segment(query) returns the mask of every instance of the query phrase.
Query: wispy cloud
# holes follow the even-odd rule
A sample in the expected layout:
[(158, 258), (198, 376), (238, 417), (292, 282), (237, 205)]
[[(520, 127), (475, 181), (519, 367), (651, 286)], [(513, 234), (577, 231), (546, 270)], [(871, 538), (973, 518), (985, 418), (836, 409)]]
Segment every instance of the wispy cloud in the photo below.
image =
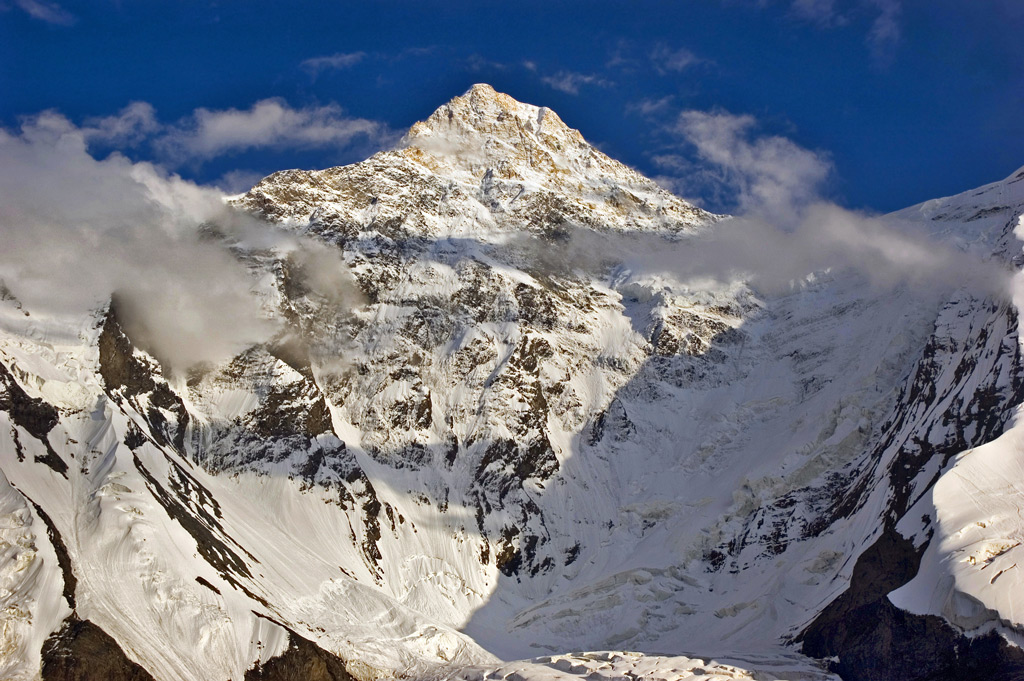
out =
[[(263, 342), (284, 331), (279, 322), (267, 318), (261, 310), (260, 284), (234, 254), (249, 248), (273, 252), (298, 264), (305, 284), (341, 312), (358, 299), (356, 287), (337, 249), (281, 231), (227, 206), (222, 191), (188, 181), (152, 162), (134, 162), (115, 151), (101, 159), (89, 152), (89, 138), (117, 128), (106, 118), (91, 127), (79, 127), (54, 110), (24, 118), (19, 130), (0, 129), (0, 231), (4, 235), (0, 257), (0, 277), (31, 313), (87, 315), (117, 297), (120, 318), (132, 338), (174, 372), (182, 372), (199, 363), (223, 361), (251, 344)], [(253, 178), (231, 173), (221, 180), (240, 188)], [(207, 227), (213, 224), (224, 239), (211, 238)], [(137, 104), (128, 111), (134, 114), (145, 109)], [(119, 132), (104, 139), (127, 139)]]
[(606, 68), (616, 68), (627, 72), (639, 67), (643, 62), (642, 58), (637, 58), (638, 49), (634, 42), (623, 38), (620, 38), (611, 49), (607, 60), (605, 64)]
[(89, 142), (122, 147), (138, 145), (147, 138), (159, 132), (162, 126), (157, 119), (154, 107), (147, 102), (132, 102), (115, 115), (87, 118), (81, 129), (81, 133)]
[(669, 95), (658, 99), (650, 98), (645, 98), (641, 100), (627, 104), (626, 109), (626, 113), (636, 113), (645, 116), (649, 116), (664, 113), (670, 109), (671, 105), (674, 100), (673, 96)]
[(876, 61), (884, 65), (892, 61), (901, 36), (900, 17), (902, 9), (899, 0), (869, 0), (880, 11), (872, 24), (867, 39), (872, 55)]
[(404, 48), (393, 57), (395, 59), (400, 59), (422, 57), (436, 53), (438, 50), (438, 45), (429, 45), (425, 46), (416, 46)]
[(156, 148), (172, 161), (206, 160), (220, 155), (261, 148), (279, 149), (283, 148), (340, 147), (348, 146), (359, 140), (375, 142), (388, 136), (386, 127), (378, 121), (346, 116), (340, 106), (335, 104), (294, 109), (283, 100), (274, 98), (258, 101), (248, 109), (211, 110), (203, 108), (197, 109), (191, 116), (166, 130), (155, 142)]
[(612, 82), (602, 77), (595, 74), (587, 74), (569, 71), (559, 71), (553, 75), (542, 77), (541, 81), (556, 90), (574, 95), (578, 95), (582, 86), (592, 86), (605, 88), (613, 86)]
[(739, 211), (748, 212), (755, 208), (773, 220), (782, 220), (784, 212), (796, 205), (804, 205), (819, 196), (822, 186), (832, 170), (832, 164), (827, 155), (810, 151), (781, 136), (756, 136), (757, 120), (748, 115), (735, 115), (723, 112), (684, 111), (679, 116), (672, 131), (692, 146), (701, 160), (717, 171), (716, 181), (726, 184), (734, 190)]
[(845, 18), (837, 11), (836, 0), (792, 0), (791, 11), (796, 18), (826, 27), (845, 23)]
[(338, 53), (330, 55), (314, 57), (305, 60), (301, 62), (300, 66), (314, 76), (324, 71), (333, 70), (341, 70), (349, 68), (360, 62), (366, 57), (366, 53), (361, 51), (349, 53)]
[(258, 101), (247, 109), (214, 110), (201, 108), (175, 123), (160, 122), (153, 107), (146, 102), (134, 102), (115, 115), (87, 119), (78, 132), (89, 145), (123, 149), (147, 145), (161, 161), (173, 167), (188, 163), (201, 163), (216, 157), (256, 149), (304, 149), (320, 147), (374, 151), (398, 138), (383, 122), (348, 116), (338, 104), (296, 108), (277, 98)]
[(303, 60), (298, 66), (308, 72), (314, 79), (323, 72), (345, 70), (364, 62), (391, 63), (399, 62), (408, 59), (419, 59), (435, 54), (438, 50), (438, 46), (433, 45), (408, 47), (394, 53), (381, 52), (377, 51), (370, 52), (360, 51), (338, 53), (313, 57)]
[(680, 72), (703, 61), (691, 51), (685, 48), (671, 48), (663, 44), (659, 44), (651, 51), (649, 56), (656, 71), (660, 74), (665, 74), (671, 72)]
[[(901, 38), (901, 29), (902, 0), (787, 0), (790, 15), (797, 20), (825, 29), (855, 26), (866, 16), (871, 18), (865, 41), (872, 57), (876, 63), (883, 66), (892, 61)], [(768, 0), (750, 0), (762, 8), (773, 4)]]
[(682, 144), (653, 159), (669, 175), (661, 180), (670, 188), (684, 196), (701, 182), (713, 181), (721, 193), (731, 195), (735, 215), (694, 236), (670, 242), (657, 233), (626, 233), (576, 228), (556, 252), (532, 236), (521, 241), (547, 267), (606, 269), (610, 253), (633, 272), (659, 272), (705, 287), (711, 282), (749, 281), (762, 295), (785, 293), (825, 273), (853, 272), (880, 288), (906, 287), (924, 300), (962, 286), (985, 295), (1007, 296), (1011, 290), (1010, 273), (997, 263), (929, 234), (920, 224), (846, 209), (827, 199), (823, 191), (833, 167), (829, 155), (802, 147), (790, 138), (761, 134), (759, 122), (751, 116), (720, 112), (683, 111), (670, 130)]
[(34, 18), (45, 22), (57, 25), (67, 26), (75, 23), (76, 17), (58, 4), (54, 2), (46, 0), (14, 0), (14, 4), (19, 8)]
[(483, 71), (505, 71), (510, 67), (507, 64), (488, 59), (477, 53), (474, 53), (465, 58), (464, 63), (466, 69), (471, 72), (475, 73), (479, 73)]

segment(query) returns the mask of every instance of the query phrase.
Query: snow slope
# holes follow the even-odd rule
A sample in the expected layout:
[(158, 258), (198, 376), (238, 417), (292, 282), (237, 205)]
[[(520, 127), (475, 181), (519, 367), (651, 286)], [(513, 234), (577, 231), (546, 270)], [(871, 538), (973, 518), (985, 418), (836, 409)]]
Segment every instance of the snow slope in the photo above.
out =
[[(1013, 425), (998, 438), (962, 452), (950, 461), (936, 481), (920, 498), (900, 525), (901, 532), (924, 548), (920, 570), (913, 580), (890, 595), (890, 600), (900, 608), (919, 614), (940, 616), (963, 630), (977, 634), (995, 631), (1020, 647), (1024, 626), (1018, 594), (1022, 583), (1017, 561), (1023, 557), (1020, 547), (1024, 533), (1021, 517), (1024, 494), (1020, 481), (1024, 454), (1024, 435), (1017, 412), (1013, 417)], [(1008, 194), (1017, 202), (1024, 198), (1024, 174), (1017, 174), (1009, 187), (998, 185), (988, 189), (1004, 197)]]
[(922, 559), (922, 568), (914, 580), (889, 596), (896, 605), (911, 612), (940, 615), (966, 631), (982, 631), (995, 628), (1019, 644), (1022, 627), (1019, 598), (1021, 580), (1017, 573), (1022, 531), (1020, 517), (1022, 493), (1020, 477), (1024, 444), (1020, 428), (1016, 426), (992, 442), (960, 454), (914, 510), (934, 518), (935, 530)]
[[(340, 658), (355, 678), (546, 678), (648, 674), (660, 678), (828, 678), (821, 669), (786, 646), (855, 584), (857, 559), (898, 519), (907, 537), (965, 527), (951, 473), (990, 446), (997, 461), (1015, 455), (997, 439), (1022, 397), (1015, 307), (964, 289), (924, 296), (913, 288), (881, 289), (854, 275), (819, 272), (785, 295), (766, 297), (742, 281), (702, 285), (609, 259), (559, 259), (570, 233), (642, 234), (675, 246), (721, 222), (592, 148), (557, 116), (478, 85), (414, 126), (396, 149), (339, 169), (275, 172), (233, 203), (266, 219), (263, 228), (317, 248), (257, 246), (227, 234), (216, 237), (251, 269), (266, 315), (285, 322), (286, 331), (224, 363), (179, 376), (166, 371), (135, 337), (117, 301), (88, 315), (52, 317), (19, 304), (16, 281), (0, 304), (0, 428), (2, 565), (5, 611), (0, 663), (11, 678), (33, 678), (70, 612), (104, 630), (128, 660), (139, 663), (155, 680), (239, 678), (309, 644)], [(1000, 268), (1015, 254), (1013, 227), (1024, 203), (1017, 176), (979, 191), (910, 208), (893, 216)], [(912, 599), (893, 601), (913, 612), (932, 612), (945, 554), (961, 545), (932, 540)], [(1008, 526), (977, 541), (1010, 541), (1013, 497), (1002, 495), (981, 469), (986, 512)], [(996, 596), (970, 585), (960, 589), (1014, 627), (1011, 572)], [(952, 624), (973, 633), (985, 622), (942, 611)], [(935, 505), (931, 526), (904, 527), (923, 514), (914, 504)], [(948, 459), (975, 446), (933, 487)]]

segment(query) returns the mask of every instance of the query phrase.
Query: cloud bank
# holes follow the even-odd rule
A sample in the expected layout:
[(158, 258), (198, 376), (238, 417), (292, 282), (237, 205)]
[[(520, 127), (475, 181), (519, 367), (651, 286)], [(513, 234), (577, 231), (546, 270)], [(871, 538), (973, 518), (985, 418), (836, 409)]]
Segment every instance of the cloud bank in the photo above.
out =
[(302, 264), (302, 284), (330, 302), (349, 303), (354, 285), (337, 252), (315, 243), (299, 241), (226, 206), (221, 192), (194, 184), (149, 163), (135, 163), (117, 152), (99, 161), (88, 152), (89, 137), (101, 135), (108, 139), (131, 139), (139, 129), (147, 129), (150, 118), (144, 106), (133, 106), (117, 120), (103, 119), (80, 128), (55, 112), (46, 112), (24, 120), (19, 131), (0, 130), (0, 232), (5, 239), (0, 254), (0, 278), (33, 316), (76, 314), (102, 309), (116, 295), (129, 334), (176, 374), (198, 364), (225, 360), (252, 344), (267, 341), (284, 330), (262, 312), (259, 283), (234, 253), (266, 248)]
[(102, 307), (116, 292), (136, 313), (130, 321), (138, 335), (143, 335), (161, 360), (180, 370), (198, 362), (223, 359), (248, 344), (266, 339), (273, 330), (261, 317), (258, 300), (252, 295), (253, 280), (225, 251), (199, 241), (196, 225), (225, 213), (220, 195), (167, 173), (148, 163), (133, 163), (117, 153), (100, 162), (87, 153), (86, 135), (59, 114), (45, 113), (25, 121), (18, 134), (0, 130), (0, 194), (6, 198), (0, 208), (0, 227), (4, 235), (4, 247), (0, 252), (0, 275), (29, 311), (56, 314), (77, 313)]
[(981, 294), (1005, 298), (1010, 290), (1010, 271), (946, 239), (940, 241), (924, 231), (920, 224), (848, 209), (826, 199), (824, 190), (833, 167), (827, 154), (811, 151), (784, 137), (759, 134), (757, 121), (751, 116), (718, 112), (682, 111), (668, 129), (680, 144), (657, 159), (663, 168), (679, 173), (671, 181), (672, 188), (699, 186), (730, 201), (735, 214), (697, 235), (668, 240), (661, 234), (606, 232), (571, 228), (556, 249), (538, 239), (521, 240), (519, 245), (541, 268), (566, 274), (577, 268), (600, 272), (614, 262), (638, 273), (663, 273), (696, 287), (746, 281), (763, 294), (771, 296), (793, 291), (821, 274), (861, 276), (878, 288), (904, 287), (922, 298), (934, 297), (962, 286)]
[(67, 26), (74, 24), (76, 20), (75, 16), (55, 2), (44, 0), (14, 0), (14, 5), (35, 19), (56, 25)]
[(307, 59), (301, 62), (300, 66), (314, 76), (318, 75), (321, 71), (332, 70), (343, 70), (351, 67), (360, 62), (366, 57), (366, 53), (361, 51), (349, 53), (338, 53), (330, 55), (315, 57)]
[(559, 71), (553, 75), (542, 77), (541, 81), (553, 89), (572, 95), (578, 95), (582, 86), (593, 86), (605, 88), (612, 86), (611, 82), (595, 74), (586, 74), (568, 71)]
[(683, 269), (695, 275), (723, 279), (746, 273), (754, 284), (770, 291), (784, 290), (815, 272), (852, 270), (863, 275), (876, 286), (909, 285), (919, 292), (934, 293), (962, 285), (988, 295), (1006, 295), (1009, 274), (1000, 267), (946, 241), (938, 241), (916, 224), (845, 208), (825, 198), (824, 188), (834, 168), (826, 153), (809, 150), (784, 137), (757, 134), (757, 121), (751, 116), (714, 112), (683, 111), (671, 131), (693, 149), (702, 163), (700, 172), (725, 185), (733, 195), (737, 214), (697, 241), (698, 252)]
[[(246, 346), (284, 333), (262, 313), (255, 280), (226, 244), (238, 251), (268, 249), (289, 260), (302, 288), (340, 311), (358, 304), (359, 290), (335, 250), (280, 233), (226, 208), (221, 191), (191, 183), (151, 163), (133, 162), (117, 152), (99, 160), (89, 146), (151, 144), (162, 141), (188, 158), (204, 158), (258, 144), (302, 144), (351, 139), (338, 125), (341, 110), (331, 107), (296, 110), (277, 100), (265, 100), (247, 110), (201, 111), (173, 125), (161, 124), (151, 106), (136, 102), (114, 116), (90, 119), (77, 126), (53, 111), (25, 119), (19, 131), (0, 130), (0, 216), (4, 247), (0, 252), (0, 277), (31, 312), (67, 313), (100, 308), (116, 293), (132, 312), (131, 332), (172, 369), (180, 372), (195, 364), (224, 360)], [(701, 234), (669, 243), (662, 236), (571, 230), (558, 249), (523, 238), (521, 245), (540, 266), (562, 271), (578, 267), (605, 267), (610, 253), (637, 272), (664, 272), (693, 283), (745, 280), (768, 294), (790, 290), (815, 273), (852, 270), (879, 286), (905, 285), (931, 293), (963, 285), (988, 293), (1005, 293), (1008, 276), (1002, 269), (924, 233), (918, 227), (843, 208), (825, 198), (824, 189), (833, 167), (827, 154), (811, 151), (784, 137), (761, 134), (756, 118), (722, 112), (682, 111), (667, 129), (677, 144), (656, 159), (679, 187), (702, 185), (731, 202), (736, 214)], [(216, 239), (199, 226), (214, 223)], [(662, 111), (670, 102), (651, 103)], [(241, 184), (252, 178), (240, 176), (232, 180)]]

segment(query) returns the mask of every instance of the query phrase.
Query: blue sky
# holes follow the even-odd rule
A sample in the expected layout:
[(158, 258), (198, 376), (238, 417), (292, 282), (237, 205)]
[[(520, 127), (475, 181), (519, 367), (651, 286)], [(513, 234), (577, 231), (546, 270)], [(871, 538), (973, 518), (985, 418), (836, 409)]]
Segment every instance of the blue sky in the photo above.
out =
[(12, 132), (45, 110), (55, 110), (88, 133), (90, 152), (99, 157), (114, 151), (162, 165), (188, 179), (238, 189), (259, 176), (286, 167), (323, 167), (356, 161), (395, 140), (405, 128), (475, 82), (487, 82), (521, 100), (550, 107), (601, 149), (716, 211), (736, 208), (738, 191), (729, 175), (692, 136), (694, 115), (708, 113), (742, 122), (740, 133), (749, 144), (786, 138), (792, 147), (811, 151), (824, 169), (825, 195), (848, 207), (887, 211), (1003, 178), (1024, 163), (1024, 3), (1019, 0), (719, 0), (547, 2), (264, 2), (260, 0), (203, 2), (0, 0), (0, 125)]

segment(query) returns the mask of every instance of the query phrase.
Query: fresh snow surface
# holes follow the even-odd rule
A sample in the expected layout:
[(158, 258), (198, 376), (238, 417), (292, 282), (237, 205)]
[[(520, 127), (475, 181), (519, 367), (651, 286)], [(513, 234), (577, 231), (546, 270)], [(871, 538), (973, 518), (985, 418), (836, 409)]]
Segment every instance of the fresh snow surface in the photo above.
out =
[(7, 479), (0, 472), (0, 619), (3, 625), (0, 640), (0, 678), (15, 680), (38, 678), (41, 648), (44, 640), (72, 612), (61, 596), (63, 582), (53, 549), (46, 540), (45, 525), (23, 495), (13, 488)]
[(1024, 584), (1024, 515), (1024, 427), (1018, 425), (994, 441), (960, 454), (908, 516), (904, 525), (910, 527), (924, 515), (934, 519), (934, 530), (922, 559), (921, 569), (915, 579), (889, 596), (896, 606), (914, 613), (939, 615), (969, 633), (984, 633), (995, 629), (1019, 646), (1024, 640), (1024, 606), (1020, 598)]
[(586, 679), (590, 681), (609, 681), (623, 679), (643, 679), (647, 681), (724, 681), (733, 679), (759, 681), (833, 681), (839, 678), (818, 669), (799, 656), (777, 656), (769, 659), (725, 658), (712, 659), (681, 656), (662, 656), (613, 651), (569, 653), (507, 663), (495, 667), (479, 666), (465, 668), (445, 677), (445, 681), (569, 681), (573, 679)]

